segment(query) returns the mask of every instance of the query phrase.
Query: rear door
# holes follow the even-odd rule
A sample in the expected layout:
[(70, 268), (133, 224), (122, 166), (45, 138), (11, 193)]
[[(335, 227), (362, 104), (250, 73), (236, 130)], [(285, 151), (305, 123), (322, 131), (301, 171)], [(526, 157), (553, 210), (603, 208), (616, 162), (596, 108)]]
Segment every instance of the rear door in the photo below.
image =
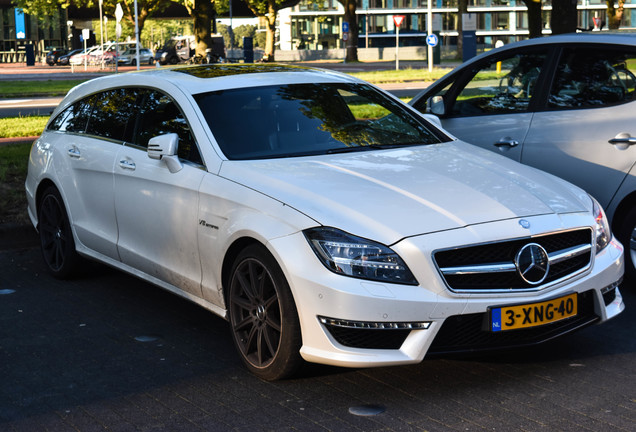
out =
[[(564, 48), (558, 62), (545, 109), (535, 114), (523, 148), (522, 162), (552, 173), (582, 187), (598, 199), (604, 207), (608, 207), (615, 193), (636, 161), (636, 146), (620, 144), (630, 136), (636, 136), (636, 48), (627, 46), (577, 45)], [(618, 143), (609, 143), (616, 138)]]
[(121, 147), (125, 134), (132, 131), (129, 123), (132, 116), (135, 99), (122, 90), (110, 90), (95, 94), (76, 103), (65, 110), (52, 122), (50, 128), (65, 133), (57, 137), (62, 151), (62, 156), (68, 164), (69, 170), (67, 176), (60, 176), (63, 191), (70, 196), (65, 197), (79, 242), (85, 247), (111, 258), (119, 260), (116, 247), (118, 234), (114, 208), (113, 185), (113, 167), (116, 155)]

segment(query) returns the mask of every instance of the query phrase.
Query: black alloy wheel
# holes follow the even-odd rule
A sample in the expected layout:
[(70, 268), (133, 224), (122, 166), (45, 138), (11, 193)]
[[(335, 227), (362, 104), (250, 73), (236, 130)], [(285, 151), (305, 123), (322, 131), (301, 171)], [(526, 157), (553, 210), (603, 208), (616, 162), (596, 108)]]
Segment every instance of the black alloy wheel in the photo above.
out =
[(287, 282), (280, 268), (273, 257), (263, 246), (254, 244), (248, 247), (239, 254), (232, 268), (228, 295), (231, 330), (235, 345), (248, 369), (261, 378), (267, 380), (276, 380), (291, 376), (303, 362), (299, 352), (301, 346), (300, 327), (296, 308)]
[(67, 214), (60, 193), (56, 188), (51, 186), (43, 194), (38, 207), (38, 227), (42, 254), (48, 270), (52, 275), (58, 278), (64, 278), (69, 276), (76, 269), (79, 257), (76, 251), (72, 232)]

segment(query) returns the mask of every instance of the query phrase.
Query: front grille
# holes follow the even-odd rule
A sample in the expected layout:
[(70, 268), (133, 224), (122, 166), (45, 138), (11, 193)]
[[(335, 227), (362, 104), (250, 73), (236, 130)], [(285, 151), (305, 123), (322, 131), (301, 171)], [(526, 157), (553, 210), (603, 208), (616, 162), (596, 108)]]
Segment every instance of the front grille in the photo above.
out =
[[(527, 291), (540, 289), (548, 284), (564, 279), (588, 268), (591, 263), (593, 247), (591, 229), (585, 228), (575, 230), (538, 236), (439, 251), (435, 252), (433, 257), (448, 287), (454, 292), (497, 292), (515, 290)], [(548, 274), (539, 285), (526, 282), (516, 267), (515, 258), (522, 248), (531, 243), (538, 244), (547, 252), (550, 264)]]
[(578, 314), (573, 317), (542, 326), (507, 331), (493, 332), (489, 331), (488, 313), (482, 313), (452, 316), (446, 319), (428, 351), (429, 354), (466, 353), (497, 349), (510, 348), (532, 345), (547, 341), (556, 337), (576, 330), (596, 322), (599, 318), (594, 312), (594, 295), (593, 291), (578, 294)]

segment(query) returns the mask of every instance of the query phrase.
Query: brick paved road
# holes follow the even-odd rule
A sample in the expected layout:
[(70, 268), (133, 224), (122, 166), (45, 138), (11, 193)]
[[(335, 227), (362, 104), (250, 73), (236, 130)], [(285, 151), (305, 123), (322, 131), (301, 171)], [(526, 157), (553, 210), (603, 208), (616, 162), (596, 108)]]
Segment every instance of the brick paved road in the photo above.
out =
[[(226, 322), (159, 289), (97, 264), (88, 264), (85, 275), (70, 282), (58, 282), (44, 273), (37, 249), (0, 252), (0, 431), (259, 431), (263, 430), (332, 431), (440, 431), (444, 430), (551, 431), (635, 431), (636, 423), (636, 289), (624, 289), (628, 310), (615, 320), (534, 349), (473, 359), (433, 359), (414, 366), (364, 370), (312, 367), (297, 379), (273, 383), (261, 382), (243, 369), (233, 349)], [(350, 414), (349, 408), (370, 404), (386, 408), (382, 414), (363, 417)]]

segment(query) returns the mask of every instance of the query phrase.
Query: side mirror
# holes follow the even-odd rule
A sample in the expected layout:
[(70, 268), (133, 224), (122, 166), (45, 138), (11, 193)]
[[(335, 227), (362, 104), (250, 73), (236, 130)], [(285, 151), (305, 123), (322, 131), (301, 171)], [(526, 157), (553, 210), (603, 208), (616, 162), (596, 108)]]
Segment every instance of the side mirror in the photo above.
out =
[(444, 99), (442, 95), (437, 95), (432, 97), (427, 100), (427, 113), (435, 114), (436, 115), (441, 116), (445, 114), (445, 110)]
[(431, 123), (440, 128), (441, 129), (443, 129), (443, 127), (440, 119), (436, 115), (430, 114), (421, 114), (422, 118), (423, 117)]
[(170, 133), (168, 134), (160, 135), (152, 138), (149, 140), (147, 152), (149, 158), (159, 160), (165, 161), (167, 166), (171, 173), (175, 173), (181, 170), (183, 166), (179, 160), (177, 153), (179, 137), (176, 133)]

